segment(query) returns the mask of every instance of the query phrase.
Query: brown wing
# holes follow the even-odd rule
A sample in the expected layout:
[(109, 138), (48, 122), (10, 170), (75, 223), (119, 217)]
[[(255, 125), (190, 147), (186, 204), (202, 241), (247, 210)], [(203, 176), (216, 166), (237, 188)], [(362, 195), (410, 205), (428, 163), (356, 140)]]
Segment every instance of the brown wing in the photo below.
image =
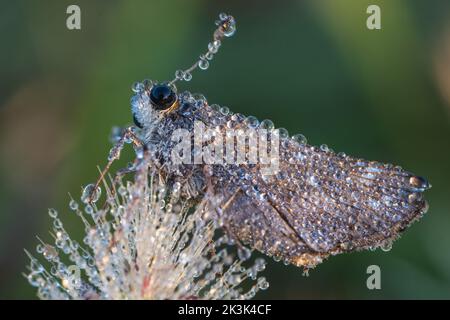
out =
[[(230, 232), (241, 241), (266, 254), (306, 268), (314, 267), (329, 255), (352, 251), (389, 245), (408, 226), (426, 211), (427, 205), (421, 193), (430, 187), (426, 180), (392, 165), (365, 161), (329, 151), (326, 147), (319, 148), (298, 143), (288, 138), (281, 141), (279, 172), (275, 175), (262, 175), (260, 165), (252, 166), (241, 165), (237, 168), (228, 169), (230, 177), (226, 179), (215, 179), (216, 191), (224, 196), (222, 216)], [(218, 178), (225, 175), (217, 173)]]
[[(343, 252), (389, 245), (411, 222), (419, 218), (427, 210), (427, 204), (421, 194), (430, 187), (427, 181), (396, 166), (357, 159), (341, 154), (336, 154), (325, 147), (319, 148), (297, 142), (288, 137), (279, 140), (279, 172), (275, 175), (263, 175), (261, 164), (251, 165), (214, 165), (209, 177), (211, 189), (217, 199), (222, 199), (214, 205), (230, 234), (242, 242), (277, 259), (282, 259), (298, 266), (313, 267), (328, 256)], [(230, 113), (216, 107), (205, 105), (194, 113), (195, 120), (201, 120), (205, 125), (222, 133), (225, 141), (228, 129), (242, 129), (255, 128), (255, 118)], [(267, 144), (272, 148), (272, 138)]]
[(231, 233), (243, 242), (260, 251), (298, 266), (313, 267), (327, 256), (349, 251), (388, 246), (410, 223), (419, 218), (427, 210), (427, 204), (421, 193), (430, 186), (425, 180), (392, 165), (364, 161), (306, 145), (300, 145), (292, 141), (285, 141), (280, 154), (280, 170), (277, 175), (269, 176), (261, 175), (259, 166), (252, 168), (244, 166), (248, 178), (240, 182), (236, 180), (220, 188), (226, 199), (231, 200), (224, 208), (222, 215), (226, 219)]

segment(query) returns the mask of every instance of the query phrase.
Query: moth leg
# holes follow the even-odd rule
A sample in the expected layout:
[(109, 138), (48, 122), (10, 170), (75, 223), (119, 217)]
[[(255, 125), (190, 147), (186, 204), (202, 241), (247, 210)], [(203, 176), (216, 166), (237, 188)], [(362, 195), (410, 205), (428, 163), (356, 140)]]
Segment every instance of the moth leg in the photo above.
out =
[[(117, 185), (118, 185), (121, 180), (126, 174), (133, 173), (137, 172), (136, 163), (133, 167), (129, 168), (124, 168), (120, 169), (116, 172), (112, 181), (113, 181), (111, 188), (111, 191), (114, 196), (117, 193), (116, 186)], [(137, 160), (134, 161), (137, 162)]]
[(126, 142), (131, 141), (135, 147), (142, 147), (143, 145), (139, 138), (135, 135), (133, 131), (133, 127), (127, 127), (122, 134), (118, 142), (112, 148), (108, 157), (108, 162), (107, 164), (100, 174), (100, 175), (96, 182), (92, 192), (89, 199), (89, 203), (92, 203), (93, 196), (100, 184), (109, 170), (111, 166), (114, 161), (120, 159), (120, 154)]
[[(113, 179), (110, 175), (109, 177), (111, 184), (109, 185), (111, 197), (117, 194), (116, 186), (117, 186), (123, 177), (124, 176), (129, 173), (133, 173), (137, 171), (136, 166), (137, 165), (133, 165), (133, 167), (129, 168), (130, 167), (119, 169), (115, 174)], [(108, 207), (108, 203), (106, 200), (103, 205), (102, 209), (106, 209)], [(138, 159), (136, 159), (135, 162), (136, 163)]]
[(114, 181), (114, 185), (120, 182), (120, 181), (126, 174), (133, 173), (137, 171), (136, 166), (134, 166), (130, 168), (123, 168), (118, 170), (115, 174), (113, 181)]

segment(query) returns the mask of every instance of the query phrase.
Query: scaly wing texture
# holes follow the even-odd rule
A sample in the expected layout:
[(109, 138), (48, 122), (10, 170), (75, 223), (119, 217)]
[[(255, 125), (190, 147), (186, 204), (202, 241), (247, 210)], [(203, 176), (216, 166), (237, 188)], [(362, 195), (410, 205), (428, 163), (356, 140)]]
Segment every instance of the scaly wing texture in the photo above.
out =
[[(392, 165), (352, 158), (343, 154), (338, 155), (326, 148), (320, 148), (298, 143), (288, 138), (281, 142), (279, 172), (275, 175), (262, 175), (258, 165), (252, 168), (245, 166), (247, 173), (241, 181), (232, 180), (238, 185), (234, 201), (226, 209), (231, 231), (242, 241), (263, 252), (299, 266), (312, 267), (319, 263), (327, 256), (349, 251), (387, 246), (407, 227), (427, 210), (427, 202), (423, 199), (422, 192), (429, 188), (428, 182), (424, 179)], [(228, 195), (232, 194), (231, 187)]]
[[(210, 185), (209, 189), (221, 202), (214, 204), (227, 231), (239, 241), (275, 258), (307, 268), (313, 267), (330, 255), (357, 250), (387, 246), (407, 227), (424, 213), (428, 206), (421, 193), (430, 187), (426, 180), (393, 165), (367, 161), (336, 153), (323, 146), (319, 148), (302, 143), (287, 136), (279, 140), (279, 172), (274, 175), (263, 175), (260, 164), (230, 164), (212, 165), (206, 179), (200, 175), (196, 175), (200, 186)], [(212, 128), (225, 139), (228, 129), (240, 129), (257, 128), (258, 124), (255, 118), (230, 113), (228, 109), (204, 103), (203, 99), (195, 99), (188, 93), (183, 93), (182, 104), (174, 121), (180, 122), (174, 126), (192, 129), (193, 121), (202, 121), (207, 127)], [(182, 176), (192, 175), (192, 169), (186, 169)], [(272, 142), (269, 138), (268, 146), (272, 149)]]

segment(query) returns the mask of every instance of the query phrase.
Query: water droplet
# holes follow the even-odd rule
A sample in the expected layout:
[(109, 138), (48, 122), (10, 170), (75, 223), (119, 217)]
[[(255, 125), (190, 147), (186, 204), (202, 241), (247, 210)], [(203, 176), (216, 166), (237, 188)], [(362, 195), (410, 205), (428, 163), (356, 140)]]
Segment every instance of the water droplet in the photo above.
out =
[(119, 195), (124, 196), (125, 196), (127, 192), (126, 188), (122, 185), (118, 188), (118, 191)]
[(289, 134), (287, 129), (283, 128), (279, 128), (278, 130), (277, 128), (279, 135), (279, 137), (283, 139), (284, 138), (290, 137), (289, 136)]
[(258, 272), (259, 270), (259, 272), (264, 270), (266, 266), (266, 261), (262, 258), (257, 258), (255, 261), (255, 267)]
[(422, 200), (422, 194), (420, 193), (414, 193), (416, 192), (409, 194), (408, 197), (408, 202), (412, 204), (418, 201)]
[(269, 130), (273, 130), (274, 128), (274, 124), (271, 120), (267, 119), (266, 119), (262, 121), (261, 122), (260, 127), (263, 129)]
[(145, 89), (149, 89), (151, 88), (153, 84), (152, 80), (148, 79), (146, 79), (142, 82), (143, 84)]
[(300, 144), (306, 144), (307, 142), (307, 141), (306, 137), (302, 134), (296, 134), (292, 136), (292, 140)]
[(54, 218), (53, 225), (55, 229), (61, 229), (63, 225), (62, 224), (61, 220), (57, 218)]
[(143, 159), (144, 157), (144, 147), (142, 146), (138, 146), (140, 147), (136, 147), (135, 150), (136, 158), (139, 159)]
[(204, 70), (208, 69), (209, 65), (209, 63), (205, 57), (201, 57), (198, 63), (198, 65), (200, 69)]
[(28, 280), (31, 286), (37, 287), (41, 285), (43, 279), (42, 278), (39, 273), (35, 272), (31, 272), (27, 277)]
[(224, 36), (229, 37), (233, 36), (236, 31), (236, 23), (233, 17), (228, 15), (224, 15), (221, 17), (219, 17), (221, 21), (221, 24)]
[(132, 91), (138, 93), (142, 91), (143, 89), (144, 91), (144, 84), (140, 82), (135, 82), (132, 86)]
[(322, 144), (320, 147), (321, 150), (325, 152), (328, 152), (329, 151), (329, 147), (325, 144)]
[(188, 82), (188, 81), (192, 80), (192, 74), (189, 72), (185, 72), (183, 78), (183, 80)]
[(36, 247), (36, 252), (38, 253), (42, 253), (44, 250), (44, 246), (42, 244), (38, 244)]
[(109, 140), (112, 144), (116, 144), (121, 138), (123, 130), (119, 127), (118, 126), (114, 126), (111, 131), (110, 133)]
[(177, 182), (174, 183), (173, 188), (173, 192), (179, 192), (181, 188), (181, 183), (177, 181)]
[(44, 267), (39, 263), (39, 261), (34, 258), (32, 258), (30, 263), (30, 267), (31, 271), (36, 273), (40, 273), (44, 271)]
[(232, 274), (227, 277), (227, 282), (232, 285), (235, 286), (239, 284), (242, 280), (241, 276), (238, 274)]
[(251, 256), (252, 251), (249, 249), (245, 247), (240, 247), (238, 250), (238, 257), (241, 261), (245, 261), (249, 259)]
[(82, 202), (87, 203), (92, 202), (94, 203), (98, 201), (101, 195), (101, 188), (99, 187), (96, 188), (98, 189), (94, 191), (95, 187), (95, 185), (93, 184), (88, 184), (83, 190), (81, 198)]
[(431, 186), (425, 178), (418, 176), (412, 176), (409, 180), (410, 185), (415, 188), (424, 190), (430, 188)]
[(90, 215), (93, 214), (94, 211), (92, 206), (88, 204), (88, 205), (85, 206), (85, 212)]
[(176, 70), (175, 75), (176, 79), (180, 80), (184, 79), (184, 74), (185, 74), (183, 70)]
[(245, 120), (246, 124), (251, 128), (255, 128), (258, 127), (259, 123), (258, 119), (256, 117), (252, 116), (248, 116)]
[(209, 52), (214, 54), (217, 53), (219, 47), (214, 44), (216, 43), (212, 42), (208, 44), (208, 48)]
[(195, 106), (199, 108), (201, 108), (207, 105), (207, 101), (206, 97), (202, 94), (198, 93), (192, 94), (195, 101)]
[(230, 109), (228, 107), (224, 106), (220, 108), (220, 112), (224, 115), (228, 115), (230, 113)]
[(265, 277), (260, 277), (257, 282), (258, 287), (262, 290), (265, 290), (269, 288), (269, 283), (266, 279)]
[(210, 107), (211, 109), (217, 112), (220, 112), (221, 107), (217, 104), (211, 104)]
[(392, 248), (392, 242), (388, 241), (384, 243), (380, 246), (380, 247), (382, 251), (387, 252), (391, 250)]
[(48, 244), (46, 244), (43, 249), (43, 251), (42, 253), (45, 258), (50, 261), (54, 259), (58, 256), (58, 253), (56, 249), (52, 246)]
[(56, 210), (52, 208), (48, 210), (48, 213), (51, 218), (56, 218), (58, 214)]
[(69, 208), (74, 211), (76, 211), (78, 208), (78, 203), (74, 200), (72, 199), (69, 203)]
[(318, 186), (319, 182), (319, 178), (318, 180), (317, 176), (313, 175), (311, 175), (308, 180), (308, 181), (310, 185), (315, 187)]
[(424, 214), (427, 213), (429, 209), (429, 205), (428, 201), (425, 200), (423, 206), (422, 211), (420, 211)]

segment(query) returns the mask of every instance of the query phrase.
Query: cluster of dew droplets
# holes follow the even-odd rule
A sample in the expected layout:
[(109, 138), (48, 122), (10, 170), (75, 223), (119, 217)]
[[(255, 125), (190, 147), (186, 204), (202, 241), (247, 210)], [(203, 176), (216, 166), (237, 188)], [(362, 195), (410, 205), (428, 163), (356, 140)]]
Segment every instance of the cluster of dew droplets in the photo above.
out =
[(221, 46), (221, 40), (225, 37), (229, 37), (233, 36), (236, 30), (236, 23), (233, 17), (224, 13), (221, 13), (218, 20), (215, 22), (217, 27), (218, 27), (215, 31), (213, 39), (208, 45), (207, 51), (203, 54), (201, 54), (198, 61), (192, 66), (188, 69), (184, 70), (177, 70), (175, 73), (175, 77), (174, 81), (180, 80), (181, 81), (190, 81), (192, 78), (192, 71), (198, 67), (198, 68), (202, 70), (206, 70), (209, 68), (210, 62), (218, 51)]
[[(204, 218), (210, 216), (206, 211), (205, 201), (193, 208), (183, 201), (180, 196), (182, 186), (178, 181), (170, 186), (161, 183), (159, 179), (146, 171), (135, 176), (135, 182), (120, 183), (116, 185), (104, 183), (106, 203), (100, 206), (96, 204), (101, 197), (101, 189), (92, 184), (85, 186), (81, 196), (82, 207), (78, 201), (71, 199), (68, 206), (83, 222), (85, 233), (82, 244), (71, 238), (62, 223), (56, 210), (50, 208), (49, 215), (53, 220), (53, 228), (51, 233), (55, 244), (46, 243), (40, 239), (35, 251), (44, 257), (42, 263), (28, 252), (31, 261), (26, 276), (30, 284), (37, 288), (39, 298), (44, 299), (181, 299), (194, 297), (201, 299), (252, 299), (258, 291), (267, 289), (269, 285), (266, 279), (257, 275), (266, 268), (264, 260), (258, 257), (251, 266), (251, 250), (244, 247), (239, 248), (236, 256), (229, 245), (234, 243), (228, 236), (219, 233), (219, 222)], [(241, 285), (244, 282), (253, 283), (247, 291), (243, 292)]]
[[(26, 276), (31, 285), (37, 287), (37, 293), (39, 298), (44, 299), (60, 299), (79, 298), (90, 299), (99, 297), (98, 291), (94, 288), (101, 286), (99, 274), (95, 266), (95, 261), (91, 252), (85, 249), (75, 240), (71, 239), (69, 235), (66, 231), (55, 209), (49, 209), (49, 215), (53, 220), (53, 226), (51, 234), (54, 239), (54, 245), (47, 243), (38, 238), (40, 243), (36, 246), (36, 252), (44, 257), (46, 261), (46, 267), (27, 251), (26, 252), (30, 259), (29, 272)], [(69, 207), (81, 216), (83, 215), (78, 208), (78, 203), (71, 199)], [(82, 283), (80, 275), (82, 269), (88, 281)], [(83, 216), (83, 221), (87, 230), (91, 226)], [(71, 263), (66, 263), (68, 259)]]
[(307, 141), (306, 137), (302, 134), (295, 134), (291, 136), (286, 128), (275, 128), (274, 122), (268, 119), (265, 119), (260, 122), (255, 116), (246, 116), (245, 122), (250, 128), (255, 129), (260, 128), (258, 129), (263, 129), (269, 131), (274, 131), (284, 143), (289, 143), (289, 141), (301, 145), (306, 145)]

